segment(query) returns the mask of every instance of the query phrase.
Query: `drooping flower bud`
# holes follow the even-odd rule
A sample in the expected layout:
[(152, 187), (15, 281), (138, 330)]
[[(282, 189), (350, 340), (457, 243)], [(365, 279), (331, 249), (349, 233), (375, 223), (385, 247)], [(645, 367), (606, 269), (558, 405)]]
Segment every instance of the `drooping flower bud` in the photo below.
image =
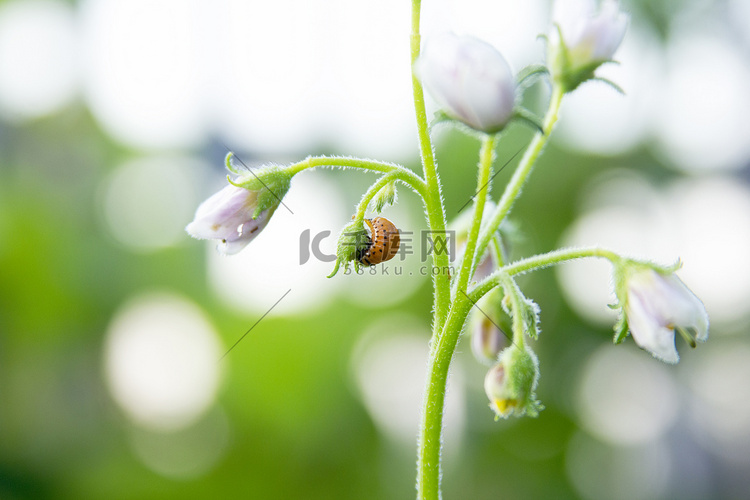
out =
[(554, 26), (549, 38), (549, 62), (553, 80), (562, 86), (566, 92), (572, 91), (582, 83), (594, 77), (594, 71), (602, 64), (610, 61), (623, 39), (628, 23), (628, 16), (620, 11), (617, 0), (605, 0), (597, 13), (595, 0), (556, 0), (553, 9), (553, 20)]
[(504, 350), (500, 356), (500, 361), (489, 370), (485, 378), (484, 385), (486, 394), (490, 401), (490, 408), (497, 414), (495, 419), (526, 415), (534, 417), (544, 408), (536, 398), (535, 391), (539, 376), (538, 361), (535, 354), (527, 347), (519, 347), (512, 345)]
[(508, 343), (508, 338), (502, 327), (503, 319), (509, 319), (503, 310), (502, 303), (503, 293), (500, 287), (494, 289), (483, 297), (472, 310), (470, 314), (471, 348), (476, 359), (482, 363), (489, 365), (497, 362), (500, 353)]
[(506, 334), (498, 325), (488, 318), (482, 315), (471, 313), (475, 316), (472, 318), (471, 343), (472, 352), (477, 360), (485, 364), (490, 364), (496, 361), (499, 354), (507, 343)]
[(217, 248), (221, 254), (234, 254), (240, 251), (261, 232), (268, 222), (275, 209), (272, 207), (260, 212), (255, 218), (253, 214), (257, 211), (257, 193), (246, 189), (228, 185), (202, 203), (197, 209), (194, 220), (186, 226), (186, 231), (193, 237), (199, 239), (214, 239), (221, 240)]
[(515, 81), (509, 65), (501, 54), (492, 46), (478, 39), (468, 36), (457, 36), (451, 32), (429, 39), (415, 65), (416, 74), (428, 91), (440, 105), (446, 114), (476, 130), (488, 133), (495, 133), (504, 128), (513, 116), (515, 100)]
[(616, 294), (621, 308), (620, 319), (616, 327), (615, 343), (622, 342), (629, 331), (637, 344), (657, 358), (668, 363), (677, 363), (679, 359), (675, 344), (675, 331), (679, 332), (692, 348), (696, 346), (696, 341), (705, 342), (708, 337), (709, 319), (704, 305), (673, 271), (658, 271), (647, 265), (626, 260), (616, 268), (615, 280)]
[[(193, 221), (186, 226), (186, 231), (193, 237), (199, 239), (215, 239), (221, 241), (217, 247), (220, 253), (227, 255), (236, 254), (254, 239), (265, 228), (290, 186), (291, 176), (278, 167), (265, 167), (245, 174), (234, 180), (229, 179), (230, 184), (204, 201), (198, 208)], [(232, 170), (237, 172), (231, 165), (231, 153), (227, 158), (227, 166)]]

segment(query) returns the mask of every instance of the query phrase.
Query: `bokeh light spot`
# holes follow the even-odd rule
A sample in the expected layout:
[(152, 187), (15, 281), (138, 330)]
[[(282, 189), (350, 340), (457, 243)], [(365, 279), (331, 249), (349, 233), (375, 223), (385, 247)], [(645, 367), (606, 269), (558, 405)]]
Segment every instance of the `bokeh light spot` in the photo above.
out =
[[(352, 369), (365, 407), (381, 432), (395, 441), (407, 446), (413, 446), (417, 433), (428, 353), (427, 332), (421, 332), (415, 319), (401, 316), (391, 316), (373, 325), (363, 336), (355, 348), (352, 358)], [(454, 359), (447, 391), (445, 409), (445, 433), (446, 451), (450, 453), (458, 450), (464, 428), (465, 414), (465, 394), (463, 382), (463, 369)]]
[(198, 203), (197, 195), (195, 191), (196, 178), (202, 169), (201, 163), (191, 157), (169, 156), (154, 156), (129, 161), (119, 166), (110, 176), (103, 191), (104, 216), (110, 231), (116, 239), (130, 248), (139, 251), (151, 251), (185, 241), (185, 225), (191, 220), (193, 212)]
[[(581, 246), (600, 245), (632, 257), (652, 260), (665, 265), (681, 260), (683, 266), (677, 273), (705, 304), (712, 321), (740, 324), (750, 313), (750, 263), (745, 256), (750, 245), (750, 190), (742, 184), (727, 178), (695, 179), (676, 183), (659, 191), (631, 174), (607, 174), (601, 180), (595, 180), (587, 191), (584, 213), (576, 220), (563, 237), (562, 246)], [(569, 263), (559, 267), (557, 274), (568, 302), (583, 317), (599, 323), (610, 322), (613, 316), (606, 306), (613, 301), (609, 264), (587, 260)]]
[(691, 415), (693, 434), (700, 443), (712, 452), (727, 461), (736, 465), (746, 467), (750, 464), (750, 456), (747, 451), (750, 447), (750, 387), (747, 383), (750, 379), (750, 348), (745, 344), (725, 344), (713, 345), (709, 343), (702, 350), (701, 356), (696, 359), (688, 372), (689, 385), (695, 396), (692, 400)]
[(747, 113), (750, 108), (750, 65), (747, 57), (737, 50), (736, 44), (720, 37), (701, 34), (691, 29), (673, 41), (668, 51), (666, 83), (658, 110), (658, 137), (661, 148), (676, 166), (688, 171), (719, 169), (738, 169), (744, 166), (750, 155), (750, 123), (747, 119)]
[(750, 315), (750, 261), (747, 256), (750, 245), (750, 191), (745, 184), (731, 178), (718, 177), (688, 180), (674, 184), (670, 190), (668, 202), (676, 215), (680, 230), (679, 255), (684, 264), (679, 274), (705, 304), (713, 323), (739, 323)]
[(664, 497), (668, 487), (673, 465), (668, 450), (661, 441), (654, 441), (635, 446), (612, 447), (598, 441), (580, 432), (570, 442), (566, 457), (566, 469), (571, 482), (582, 498), (594, 500), (606, 499), (611, 500), (651, 500)]
[(559, 136), (554, 136), (566, 146), (586, 152), (610, 155), (620, 154), (634, 148), (650, 134), (654, 118), (653, 111), (659, 98), (659, 93), (655, 91), (654, 82), (661, 80), (662, 59), (659, 44), (654, 35), (641, 26), (632, 26), (614, 57), (622, 64), (606, 64), (597, 70), (597, 75), (611, 80), (624, 89), (627, 95), (622, 95), (608, 85), (601, 82), (587, 82), (565, 98), (561, 112), (564, 117), (559, 123)]
[[(636, 175), (621, 170), (605, 174), (593, 180), (585, 191), (584, 212), (567, 230), (562, 239), (561, 247), (580, 246), (584, 247), (598, 245), (630, 256), (652, 259), (658, 262), (673, 263), (677, 257), (675, 236), (677, 232), (671, 215), (659, 199), (657, 191)], [(566, 299), (576, 312), (591, 321), (601, 324), (612, 323), (614, 312), (608, 307), (614, 300), (611, 278), (611, 265), (603, 260), (585, 259), (564, 264), (557, 268), (557, 276)]]
[(166, 477), (183, 480), (195, 478), (205, 474), (216, 464), (226, 451), (229, 441), (229, 423), (226, 415), (216, 408), (188, 427), (170, 432), (155, 432), (147, 429), (135, 428), (130, 430), (131, 445), (135, 453), (145, 465), (155, 472)]
[(0, 113), (6, 118), (11, 120), (32, 118), (52, 113), (71, 101), (77, 91), (78, 81), (78, 62), (76, 56), (77, 43), (75, 22), (72, 9), (65, 2), (40, 0), (17, 0), (3, 3), (0, 7)]
[(627, 445), (646, 443), (662, 436), (669, 430), (677, 415), (678, 403), (675, 385), (665, 367), (645, 353), (623, 346), (606, 345), (595, 352), (584, 368), (579, 390), (578, 407), (583, 426), (591, 433), (606, 442)]
[(88, 0), (80, 4), (86, 52), (85, 92), (88, 105), (103, 127), (116, 139), (124, 143), (142, 148), (187, 147), (195, 146), (203, 137), (203, 127), (200, 94), (202, 81), (200, 67), (202, 25), (196, 2), (184, 2), (179, 0), (145, 1)]
[(177, 430), (190, 425), (214, 403), (220, 380), (219, 359), (222, 353), (217, 335), (197, 306), (178, 296), (166, 294), (146, 294), (138, 297), (118, 311), (108, 328), (104, 354), (105, 368), (110, 392), (123, 411), (136, 423), (153, 430)]

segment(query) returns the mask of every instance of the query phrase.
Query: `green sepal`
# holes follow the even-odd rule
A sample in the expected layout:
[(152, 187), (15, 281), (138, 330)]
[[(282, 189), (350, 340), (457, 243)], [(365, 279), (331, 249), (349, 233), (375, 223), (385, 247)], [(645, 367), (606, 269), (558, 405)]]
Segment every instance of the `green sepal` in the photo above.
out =
[(600, 61), (596, 61), (577, 68), (569, 68), (558, 76), (557, 80), (562, 84), (567, 94), (578, 88), (583, 83), (594, 78), (594, 71), (604, 62)]
[(385, 207), (394, 205), (397, 200), (397, 191), (395, 181), (393, 181), (383, 186), (372, 201), (371, 205), (376, 213), (380, 214)]
[(541, 77), (545, 75), (549, 75), (549, 70), (546, 66), (539, 64), (532, 64), (524, 68), (518, 73), (516, 78), (518, 91), (522, 91), (528, 88), (536, 82)]
[(622, 95), (626, 95), (625, 91), (617, 84), (611, 80), (607, 79), (607, 78), (595, 76), (590, 80), (594, 81), (598, 81), (606, 84), (616, 91)]
[(229, 183), (235, 186), (243, 188), (256, 193), (256, 204), (253, 218), (255, 218), (262, 212), (270, 208), (274, 208), (281, 204), (283, 198), (289, 190), (293, 175), (283, 168), (275, 165), (269, 165), (253, 170), (243, 172), (241, 176), (233, 179), (229, 175), (227, 178)]
[(514, 110), (512, 119), (519, 121), (535, 129), (544, 135), (546, 135), (541, 121), (538, 117), (528, 110), (520, 106), (516, 106)]
[(519, 417), (524, 416), (537, 417), (540, 411), (544, 409), (543, 405), (537, 398), (535, 392), (538, 384), (539, 374), (538, 360), (535, 354), (529, 347), (514, 344), (503, 350), (499, 357), (500, 361), (504, 366), (507, 379), (499, 399), (504, 401), (506, 412), (501, 414), (496, 411), (495, 420), (512, 416)]
[[(604, 80), (595, 76), (594, 73), (597, 68), (604, 64), (613, 63), (618, 64), (613, 60), (605, 60), (591, 61), (581, 66), (574, 67), (569, 49), (566, 45), (559, 26), (556, 23), (555, 28), (557, 30), (558, 40), (558, 44), (548, 43), (548, 59), (550, 63), (550, 73), (554, 81), (561, 86), (565, 93), (570, 93), (580, 86), (584, 82), (595, 79)], [(623, 92), (617, 85), (607, 80), (607, 83), (611, 83), (613, 87), (620, 92)]]
[(225, 165), (228, 170), (233, 173), (237, 175), (241, 175), (247, 171), (241, 169), (240, 167), (236, 166), (232, 160), (235, 156), (233, 152), (230, 151), (225, 158)]
[(441, 110), (435, 112), (434, 116), (429, 125), (431, 131), (436, 125), (445, 124), (454, 127), (466, 135), (476, 138), (481, 141), (488, 135), (492, 135), (500, 131), (493, 131), (487, 132), (475, 129), (466, 124), (462, 121), (449, 115)]
[(614, 333), (613, 344), (620, 344), (626, 339), (629, 332), (629, 327), (626, 316), (623, 309), (621, 308), (618, 314), (618, 319), (614, 327), (615, 335)]
[(365, 229), (363, 219), (353, 221), (345, 226), (339, 234), (337, 245), (335, 266), (328, 279), (336, 275), (342, 263), (347, 270), (351, 262), (354, 262), (355, 271), (359, 271), (359, 265), (358, 257), (367, 247), (370, 241), (368, 233)]
[(540, 321), (540, 308), (534, 301), (525, 297), (513, 280), (509, 280), (509, 283), (512, 283), (512, 287), (509, 291), (505, 286), (505, 295), (502, 303), (504, 311), (510, 316), (513, 317), (513, 311), (511, 294), (516, 295), (519, 299), (519, 304), (520, 314), (523, 325), (524, 332), (532, 338), (536, 340), (541, 332)]
[(632, 267), (626, 258), (614, 263), (613, 274), (613, 282), (616, 302), (609, 307), (618, 311), (618, 318), (614, 326), (614, 336), (613, 341), (616, 345), (622, 343), (627, 337), (629, 330), (628, 324), (624, 309), (627, 302), (627, 286), (626, 279), (630, 269)]
[(537, 339), (541, 330), (540, 325), (540, 320), (539, 316), (540, 310), (539, 306), (532, 300), (522, 296), (523, 300), (522, 305), (522, 312), (526, 333), (532, 338)]
[(432, 119), (429, 124), (430, 131), (436, 126), (440, 124), (446, 123), (453, 124), (462, 123), (450, 116), (442, 110), (437, 110), (434, 114)]

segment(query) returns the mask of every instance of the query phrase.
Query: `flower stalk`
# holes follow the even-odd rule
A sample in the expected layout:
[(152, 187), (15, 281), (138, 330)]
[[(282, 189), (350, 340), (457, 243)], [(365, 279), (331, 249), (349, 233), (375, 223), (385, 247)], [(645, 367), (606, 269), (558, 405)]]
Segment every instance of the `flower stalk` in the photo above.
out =
[[(534, 394), (539, 378), (539, 363), (526, 338), (539, 338), (539, 307), (522, 293), (514, 278), (518, 275), (580, 258), (602, 258), (611, 262), (620, 317), (615, 328), (616, 344), (631, 334), (638, 345), (663, 361), (673, 363), (679, 359), (673, 339), (678, 332), (692, 347), (708, 338), (708, 317), (702, 303), (674, 273), (678, 266), (666, 267), (630, 259), (600, 247), (560, 249), (507, 263), (506, 249), (513, 232), (508, 223), (500, 229), (520, 195), (557, 122), (563, 96), (586, 81), (599, 78), (593, 73), (600, 65), (610, 62), (624, 35), (628, 21), (615, 0), (606, 0), (597, 14), (592, 0), (569, 0), (566, 4), (579, 6), (572, 10), (556, 5), (555, 27), (548, 38), (547, 66), (530, 66), (517, 84), (505, 59), (493, 46), (474, 38), (448, 35), (422, 53), (420, 29), (421, 0), (412, 0), (410, 48), (413, 98), (423, 176), (393, 163), (349, 157), (312, 156), (286, 167), (270, 166), (247, 173), (234, 168), (228, 159), (227, 166), (237, 178), (228, 177), (230, 185), (201, 204), (187, 232), (200, 239), (218, 239), (225, 253), (236, 253), (256, 237), (282, 202), (294, 175), (318, 167), (346, 168), (381, 174), (359, 201), (355, 214), (339, 236), (334, 276), (342, 263), (372, 264), (357, 257), (385, 240), (365, 228), (365, 214), (374, 205), (376, 213), (396, 201), (396, 183), (407, 185), (422, 199), (429, 231), (436, 238), (447, 238), (445, 212), (439, 175), (428, 123), (423, 85), (443, 107), (438, 116), (481, 139), (477, 176), (477, 188), (470, 220), (461, 221), (466, 240), (456, 276), (450, 277), (448, 251), (433, 250), (430, 273), (433, 287), (432, 332), (418, 438), (417, 497), (421, 500), (440, 500), (443, 417), (447, 382), (453, 356), (471, 311), (475, 334), (471, 346), (481, 361), (490, 366), (483, 385), (497, 419), (523, 415), (536, 416), (543, 407)], [(536, 132), (496, 205), (489, 197), (492, 167), (501, 130), (514, 120), (535, 126)], [(548, 106), (542, 121), (515, 103), (534, 75), (548, 74), (553, 85)], [(502, 337), (509, 325), (513, 335), (509, 346)], [(489, 315), (476, 306), (480, 299), (489, 304)]]
[(537, 160), (548, 140), (554, 126), (557, 121), (560, 107), (565, 90), (561, 86), (553, 85), (549, 106), (543, 124), (543, 132), (537, 132), (525, 152), (521, 160), (496, 207), (491, 219), (482, 232), (478, 244), (477, 255), (481, 256), (495, 233), (512, 208), (513, 204), (519, 196), (522, 188), (528, 179)]
[[(437, 170), (433, 147), (430, 137), (423, 88), (415, 72), (414, 66), (420, 54), (421, 48), (420, 20), (421, 16), (421, 0), (412, 0), (410, 47), (412, 71), (412, 81), (413, 99), (417, 124), (420, 153), (426, 186), (426, 193), (423, 197), (428, 224), (435, 238), (446, 237), (446, 220), (442, 197), (442, 189)], [(450, 299), (449, 255), (445, 252), (434, 251), (432, 255), (433, 259), (432, 265), (436, 272), (432, 272), (432, 277), (434, 294), (433, 309), (433, 336), (440, 331), (445, 320)]]

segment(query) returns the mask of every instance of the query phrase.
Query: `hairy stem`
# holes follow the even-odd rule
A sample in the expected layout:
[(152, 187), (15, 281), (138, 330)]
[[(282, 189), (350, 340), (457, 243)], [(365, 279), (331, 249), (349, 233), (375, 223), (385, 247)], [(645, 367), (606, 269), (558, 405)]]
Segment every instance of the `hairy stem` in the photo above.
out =
[(504, 283), (506, 277), (517, 275), (573, 260), (585, 258), (603, 258), (615, 263), (623, 257), (612, 251), (597, 247), (589, 247), (587, 248), (575, 248), (561, 249), (523, 259), (507, 265), (500, 268), (481, 282), (468, 293), (470, 298), (474, 303), (495, 287)]
[(479, 240), (477, 256), (481, 257), (495, 232), (512, 208), (532, 170), (540, 153), (544, 147), (557, 120), (562, 99), (564, 92), (561, 86), (554, 84), (548, 109), (543, 124), (544, 133), (537, 132), (525, 152), (513, 176), (509, 182), (494, 212), (490, 221), (484, 229)]
[(441, 457), (443, 418), (447, 381), (451, 362), (459, 336), (473, 303), (469, 299), (465, 293), (459, 292), (450, 308), (442, 334), (434, 338), (427, 368), (427, 379), (420, 422), (420, 430), (418, 456), (417, 499), (422, 500), (436, 500), (440, 498)]
[(498, 274), (498, 282), (503, 288), (505, 295), (510, 299), (512, 314), (512, 343), (520, 349), (524, 348), (525, 341), (524, 336), (524, 324), (520, 294), (520, 291), (510, 275), (506, 273)]
[(428, 186), (420, 176), (407, 168), (396, 164), (374, 160), (349, 157), (337, 157), (319, 156), (317, 157), (309, 157), (302, 161), (291, 165), (285, 168), (288, 172), (294, 175), (304, 170), (320, 167), (334, 167), (356, 169), (372, 172), (376, 172), (390, 174), (396, 179), (410, 187), (425, 200), (428, 195)]
[(418, 499), (439, 499), (440, 483), (440, 458), (441, 454), (444, 401), (448, 373), (457, 342), (468, 312), (471, 306), (466, 291), (472, 271), (473, 258), (489, 186), (489, 178), (494, 154), (495, 136), (486, 136), (481, 147), (477, 181), (477, 191), (471, 228), (468, 233), (466, 246), (457, 283), (456, 297), (441, 336), (434, 338), (428, 366), (428, 378), (425, 390), (420, 429), (418, 471)]
[(477, 181), (477, 190), (475, 199), (473, 216), (471, 226), (467, 235), (467, 240), (457, 283), (457, 292), (466, 291), (473, 269), (475, 250), (489, 188), (489, 181), (492, 163), (494, 156), (494, 149), (497, 138), (493, 135), (484, 137), (481, 147)]
[(363, 196), (357, 208), (355, 217), (358, 219), (364, 218), (365, 213), (369, 204), (382, 188), (398, 177), (396, 171), (381, 177), (377, 182), (373, 184)]
[[(420, 153), (424, 174), (424, 179), (427, 185), (427, 194), (424, 198), (426, 212), (430, 233), (433, 238), (447, 238), (444, 207), (442, 202), (441, 185), (437, 172), (437, 168), (430, 136), (422, 86), (414, 71), (414, 65), (420, 53), (421, 46), (420, 23), (421, 0), (412, 0), (412, 12), (410, 46), (411, 53), (413, 98), (419, 138)], [(450, 301), (449, 255), (444, 251), (434, 251), (432, 254), (434, 271), (432, 275), (434, 295), (433, 310), (433, 336), (441, 330)]]

